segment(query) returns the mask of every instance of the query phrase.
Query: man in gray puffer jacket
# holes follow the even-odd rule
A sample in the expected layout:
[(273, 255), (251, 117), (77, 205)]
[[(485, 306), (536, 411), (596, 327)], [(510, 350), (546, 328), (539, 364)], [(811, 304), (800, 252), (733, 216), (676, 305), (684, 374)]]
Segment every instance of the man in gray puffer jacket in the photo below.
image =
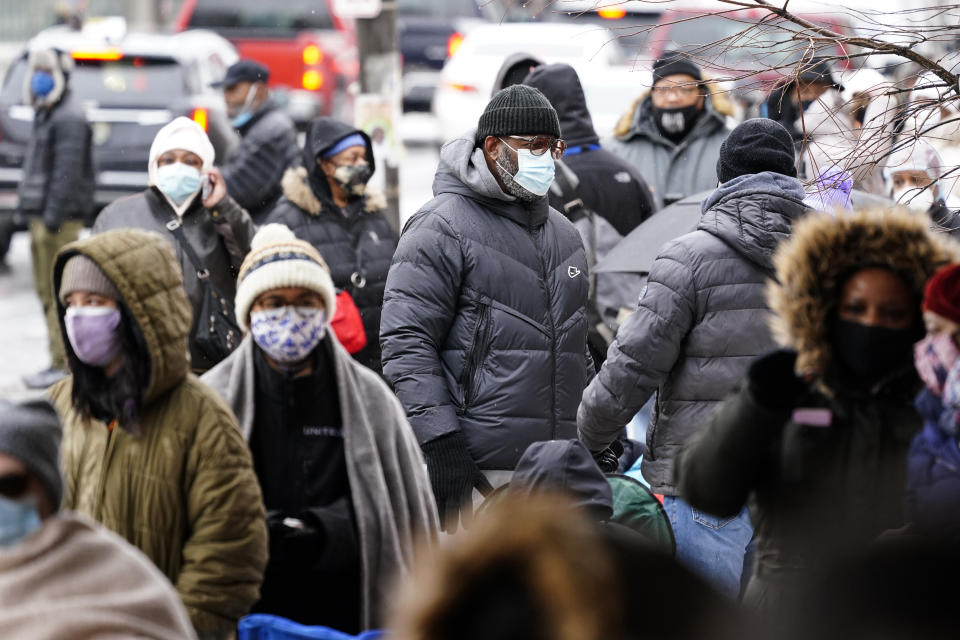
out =
[(576, 411), (591, 365), (586, 352), (588, 278), (586, 258), (578, 232), (565, 217), (549, 207), (546, 195), (554, 176), (554, 157), (563, 150), (557, 113), (539, 90), (516, 84), (495, 94), (480, 118), (477, 131), (445, 144), (433, 187), (435, 196), (406, 224), (387, 279), (381, 324), (384, 375), (396, 390), (424, 452), (443, 527), (455, 531), (460, 514), (469, 518), (474, 487), (483, 492), (506, 482), (524, 451), (532, 442), (575, 437)]
[(690, 508), (677, 495), (672, 472), (673, 457), (690, 436), (702, 426), (716, 405), (732, 391), (754, 357), (776, 347), (767, 325), (769, 314), (764, 296), (767, 279), (773, 276), (772, 255), (779, 242), (789, 237), (793, 221), (805, 214), (804, 191), (796, 176), (794, 145), (788, 130), (769, 119), (751, 119), (734, 129), (722, 146), (716, 169), (722, 183), (702, 204), (703, 213), (698, 229), (665, 245), (653, 265), (637, 311), (621, 327), (603, 367), (586, 390), (578, 414), (579, 437), (593, 453), (605, 449), (653, 393), (657, 393), (656, 407), (647, 435), (647, 450), (641, 472), (655, 493), (662, 494), (675, 533), (678, 559), (731, 597), (737, 596), (746, 548), (753, 534), (746, 509), (738, 517), (722, 520)]

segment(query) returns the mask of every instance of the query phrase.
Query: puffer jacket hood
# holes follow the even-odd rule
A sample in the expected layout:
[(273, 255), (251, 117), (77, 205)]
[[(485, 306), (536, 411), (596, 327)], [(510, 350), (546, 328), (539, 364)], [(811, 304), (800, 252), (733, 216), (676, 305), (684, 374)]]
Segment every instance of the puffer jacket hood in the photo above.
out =
[(302, 155), (302, 166), (306, 168), (310, 185), (317, 197), (327, 200), (331, 199), (330, 189), (326, 178), (316, 160), (320, 155), (344, 138), (351, 135), (358, 134), (362, 137), (366, 145), (366, 160), (370, 168), (371, 174), (375, 172), (376, 166), (370, 138), (365, 132), (339, 120), (327, 117), (321, 117), (314, 120), (310, 125), (306, 134)]
[(584, 445), (578, 440), (555, 440), (534, 443), (529, 446), (518, 462), (510, 484), (510, 492), (523, 496), (531, 496), (544, 491), (556, 491), (570, 497), (576, 506), (588, 510), (604, 521), (613, 515), (613, 496), (611, 486)]
[(519, 224), (529, 227), (541, 226), (547, 219), (549, 211), (548, 199), (544, 197), (531, 203), (522, 203), (501, 189), (496, 179), (487, 166), (483, 149), (474, 145), (475, 130), (470, 130), (461, 136), (448, 141), (442, 148), (440, 154), (440, 162), (433, 184), (433, 192), (436, 197), (446, 193), (462, 195), (476, 201), (486, 208)]
[(542, 65), (543, 61), (538, 57), (528, 53), (522, 52), (517, 52), (510, 55), (505, 59), (497, 73), (493, 85), (491, 93), (491, 97), (501, 90), (507, 87), (506, 82), (508, 73), (519, 64), (526, 62), (529, 66), (534, 67)]
[[(64, 265), (71, 256), (81, 254), (93, 260), (120, 291), (123, 303), (131, 314), (145, 341), (150, 358), (150, 379), (142, 401), (147, 405), (182, 381), (189, 371), (187, 343), (192, 321), (191, 308), (184, 289), (180, 266), (168, 241), (158, 233), (131, 229), (118, 229), (89, 237), (65, 246), (57, 256), (54, 266), (54, 290), (59, 291)], [(57, 302), (62, 335), (66, 350), (71, 349), (64, 325), (64, 307), (58, 298)]]
[(559, 117), (562, 137), (569, 147), (574, 147), (598, 143), (599, 139), (593, 125), (579, 77), (574, 68), (567, 64), (557, 63), (537, 67), (524, 79), (524, 84), (539, 89), (547, 98), (555, 109)]
[[(48, 108), (58, 103), (68, 90), (69, 75), (74, 69), (73, 59), (66, 52), (59, 52), (53, 49), (38, 49), (30, 52), (27, 59), (27, 67), (24, 75), (22, 91), (24, 104), (33, 106), (37, 108)], [(40, 98), (35, 98), (31, 89), (32, 76), (38, 68), (49, 69), (54, 81), (54, 86), (50, 93)]]
[(701, 203), (702, 215), (698, 227), (720, 238), (742, 255), (764, 269), (772, 270), (772, 256), (779, 243), (789, 237), (792, 220), (803, 214), (808, 208), (803, 201), (805, 194), (801, 181), (772, 171), (740, 176), (721, 185)]
[(798, 351), (797, 370), (820, 377), (827, 375), (831, 359), (828, 332), (830, 321), (836, 311), (842, 287), (852, 272), (869, 267), (886, 267), (902, 277), (918, 300), (922, 298), (924, 285), (937, 268), (960, 259), (960, 246), (945, 236), (931, 231), (929, 218), (903, 209), (876, 209), (857, 212), (835, 218), (825, 214), (810, 215), (796, 224), (790, 241), (781, 245), (774, 257), (776, 280), (769, 283), (767, 293), (768, 304), (775, 313), (770, 325), (778, 342)]

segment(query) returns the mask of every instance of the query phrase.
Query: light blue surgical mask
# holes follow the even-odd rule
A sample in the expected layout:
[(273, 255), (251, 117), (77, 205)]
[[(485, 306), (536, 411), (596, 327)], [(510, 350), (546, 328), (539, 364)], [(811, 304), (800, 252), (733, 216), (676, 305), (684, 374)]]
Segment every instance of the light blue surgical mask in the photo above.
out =
[(9, 547), (19, 542), (42, 526), (42, 522), (39, 514), (32, 499), (22, 500), (15, 500), (0, 496), (0, 547)]
[(55, 82), (51, 72), (38, 70), (34, 72), (31, 78), (31, 89), (32, 93), (35, 98), (42, 98), (46, 96), (54, 89)]
[(518, 172), (512, 177), (516, 183), (528, 191), (538, 196), (545, 196), (554, 180), (555, 172), (555, 162), (549, 150), (538, 157), (534, 155), (529, 149), (522, 148), (513, 150), (517, 153), (518, 161)]
[(157, 187), (174, 202), (179, 206), (201, 189), (201, 175), (199, 169), (178, 162), (159, 167), (157, 171)]
[(253, 113), (249, 111), (244, 111), (237, 115), (231, 119), (231, 124), (233, 128), (238, 129), (242, 127), (249, 122), (253, 115)]

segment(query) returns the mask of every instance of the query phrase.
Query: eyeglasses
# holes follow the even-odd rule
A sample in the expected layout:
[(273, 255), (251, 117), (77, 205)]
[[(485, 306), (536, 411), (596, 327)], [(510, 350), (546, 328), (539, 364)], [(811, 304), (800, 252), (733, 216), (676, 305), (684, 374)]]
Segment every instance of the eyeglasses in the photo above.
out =
[(553, 159), (560, 159), (564, 155), (566, 148), (566, 142), (561, 139), (555, 138), (551, 136), (543, 136), (527, 137), (512, 135), (506, 137), (524, 141), (533, 156), (541, 156), (550, 149)]
[(651, 92), (659, 97), (666, 97), (671, 95), (683, 98), (688, 98), (700, 92), (699, 86), (695, 85), (687, 85), (683, 86), (654, 86)]
[(15, 499), (21, 497), (26, 492), (29, 481), (29, 476), (23, 471), (18, 473), (11, 473), (0, 476), (0, 495), (11, 499)]

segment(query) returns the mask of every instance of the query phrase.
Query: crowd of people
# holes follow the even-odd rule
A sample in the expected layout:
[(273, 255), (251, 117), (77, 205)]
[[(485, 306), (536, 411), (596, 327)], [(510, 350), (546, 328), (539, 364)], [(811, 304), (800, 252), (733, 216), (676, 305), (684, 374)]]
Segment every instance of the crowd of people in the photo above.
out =
[[(32, 235), (36, 284), (48, 318), (52, 368), (28, 379), (47, 399), (0, 406), (0, 635), (14, 637), (226, 638), (260, 623), (332, 628), (350, 634), (387, 627), (401, 640), (782, 637), (951, 637), (949, 591), (922, 588), (923, 601), (906, 596), (924, 571), (953, 572), (960, 562), (960, 299), (960, 226), (948, 164), (908, 118), (896, 120), (865, 97), (856, 113), (843, 113), (839, 83), (824, 60), (807, 61), (752, 117), (735, 124), (726, 96), (689, 57), (669, 51), (654, 63), (652, 84), (607, 137), (595, 131), (575, 69), (524, 55), (510, 57), (475, 128), (443, 145), (430, 199), (397, 234), (384, 216), (385, 198), (366, 187), (377, 165), (368, 133), (328, 117), (311, 122), (300, 149), (293, 123), (272, 100), (262, 64), (241, 59), (219, 84), (241, 144), (221, 160), (200, 125), (179, 117), (158, 131), (149, 153), (147, 190), (109, 204), (83, 240), (74, 221), (90, 191), (90, 129), (69, 103), (69, 65), (51, 51), (32, 56), (24, 90), (37, 114), (20, 196)], [(647, 274), (598, 272), (594, 268), (623, 238), (691, 195), (700, 198), (698, 221), (663, 244)], [(891, 137), (877, 170), (861, 170), (848, 153), (878, 120)], [(907, 97), (929, 110), (953, 108), (920, 88)], [(811, 127), (838, 112), (851, 123), (843, 132)], [(626, 428), (648, 414), (645, 438)]]

